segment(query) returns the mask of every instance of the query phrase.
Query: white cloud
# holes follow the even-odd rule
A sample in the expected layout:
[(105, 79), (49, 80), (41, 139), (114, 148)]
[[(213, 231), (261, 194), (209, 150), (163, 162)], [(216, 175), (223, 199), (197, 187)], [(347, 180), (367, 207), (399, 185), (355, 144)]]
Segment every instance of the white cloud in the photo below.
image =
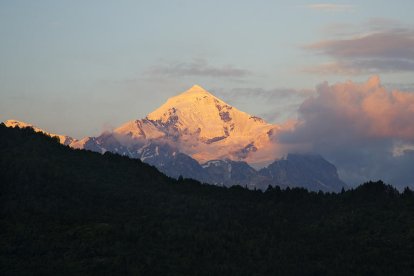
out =
[(194, 59), (189, 62), (184, 62), (161, 64), (152, 67), (147, 73), (154, 76), (173, 77), (199, 76), (219, 78), (232, 78), (237, 79), (244, 78), (252, 74), (247, 70), (235, 67), (231, 65), (216, 66), (209, 64), (206, 60), (202, 59)]

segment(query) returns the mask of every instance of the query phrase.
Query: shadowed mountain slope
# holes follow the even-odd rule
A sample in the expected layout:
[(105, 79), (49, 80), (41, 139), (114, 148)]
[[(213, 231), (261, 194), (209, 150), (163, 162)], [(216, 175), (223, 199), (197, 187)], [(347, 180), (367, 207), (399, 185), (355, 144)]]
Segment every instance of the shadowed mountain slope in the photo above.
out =
[(310, 193), (303, 189), (294, 188), (285, 190), (270, 188), (266, 192), (245, 190), (239, 187), (223, 188), (184, 179), (175, 180), (165, 176), (152, 167), (139, 161), (108, 153), (102, 154), (71, 149), (58, 143), (57, 139), (27, 129), (7, 128), (0, 124), (0, 263), (2, 275), (273, 275), (277, 274), (290, 275), (348, 275), (353, 274), (378, 275), (403, 274), (410, 275), (414, 273), (413, 239), (414, 217), (414, 194), (409, 189), (400, 194), (393, 188), (380, 182), (367, 183), (356, 189), (337, 194)]

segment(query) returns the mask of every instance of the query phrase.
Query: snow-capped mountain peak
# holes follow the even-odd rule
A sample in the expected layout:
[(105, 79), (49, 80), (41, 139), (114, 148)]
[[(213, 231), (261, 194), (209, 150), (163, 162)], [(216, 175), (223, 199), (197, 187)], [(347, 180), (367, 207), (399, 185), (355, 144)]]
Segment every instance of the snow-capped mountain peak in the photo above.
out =
[(262, 119), (243, 112), (225, 102), (198, 85), (194, 85), (186, 91), (168, 99), (165, 103), (142, 119), (129, 121), (109, 133), (103, 133), (97, 137), (88, 137), (77, 141), (67, 136), (48, 133), (29, 124), (13, 120), (7, 121), (6, 126), (20, 125), (24, 127), (29, 126), (40, 132), (59, 137), (62, 144), (69, 145), (74, 148), (86, 148), (100, 152), (112, 151), (134, 157), (140, 155), (140, 149), (148, 144), (161, 145), (166, 145), (192, 157), (201, 163), (216, 159), (227, 159), (239, 161), (243, 160), (252, 164), (263, 164), (272, 162), (275, 157), (270, 151), (274, 145), (271, 138), (280, 128), (276, 125), (269, 124)]
[(169, 99), (162, 105), (143, 119), (128, 122), (116, 129), (114, 134), (129, 137), (134, 141), (158, 140), (171, 144), (182, 152), (188, 154), (200, 162), (215, 159), (229, 158), (235, 160), (257, 161), (253, 158), (255, 152), (270, 142), (270, 135), (278, 130), (278, 126), (269, 124), (262, 119), (243, 112), (221, 100), (200, 86), (195, 85), (188, 90)]
[[(204, 89), (201, 86), (195, 85), (188, 90), (176, 96), (169, 98), (166, 103), (162, 105), (154, 111), (147, 115), (148, 120), (161, 121), (165, 121), (169, 116), (177, 114), (178, 112), (182, 115), (192, 115), (193, 118), (197, 116), (199, 112), (213, 111), (207, 109), (214, 108), (219, 108), (227, 104)], [(200, 108), (202, 110), (196, 110)]]
[(186, 94), (200, 94), (198, 95), (206, 94), (212, 96), (213, 96), (213, 95), (209, 93), (209, 92), (199, 85), (196, 84), (194, 85), (189, 89), (182, 93), (181, 95)]
[[(280, 155), (280, 150), (274, 140), (281, 127), (270, 124), (259, 118), (243, 112), (221, 100), (198, 85), (195, 85), (188, 90), (169, 99), (162, 105), (143, 119), (132, 120), (122, 125), (111, 132), (105, 132), (97, 137), (86, 137), (79, 140), (63, 135), (52, 134), (30, 124), (15, 120), (6, 120), (5, 125), (9, 127), (31, 127), (36, 131), (52, 136), (57, 136), (61, 143), (77, 149), (85, 149), (101, 153), (111, 152), (139, 159), (149, 164), (154, 165), (169, 176), (177, 178), (181, 176), (219, 185), (231, 185), (238, 184), (253, 188), (260, 188), (265, 189), (268, 185), (299, 186), (330, 191), (339, 189), (344, 183), (339, 180), (335, 167), (320, 158), (291, 156), (276, 162), (272, 162)], [(263, 170), (256, 171), (251, 165), (257, 168), (262, 167), (271, 164)]]

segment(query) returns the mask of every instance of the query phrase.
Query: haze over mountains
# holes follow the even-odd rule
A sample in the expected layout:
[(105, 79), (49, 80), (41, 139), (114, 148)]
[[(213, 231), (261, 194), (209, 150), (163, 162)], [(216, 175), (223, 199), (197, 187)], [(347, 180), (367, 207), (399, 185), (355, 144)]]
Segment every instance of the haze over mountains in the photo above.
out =
[[(229, 186), (237, 184), (253, 188), (266, 189), (268, 185), (278, 185), (283, 187), (294, 186), (304, 187), (313, 190), (338, 191), (346, 185), (339, 178), (335, 166), (331, 164), (320, 156), (313, 155), (290, 154), (279, 160), (275, 153), (277, 149), (275, 141), (276, 135), (283, 127), (271, 124), (258, 117), (247, 114), (227, 104), (199, 86), (195, 85), (188, 90), (167, 100), (165, 104), (149, 114), (143, 119), (129, 121), (110, 132), (105, 132), (97, 137), (88, 137), (78, 140), (62, 135), (51, 134), (37, 127), (33, 129), (53, 136), (57, 136), (62, 144), (68, 145), (73, 148), (90, 150), (102, 153), (108, 151), (140, 159), (145, 162), (155, 166), (169, 176), (177, 178), (181, 176), (191, 178), (210, 183)], [(33, 127), (32, 125), (14, 120), (5, 121), (6, 126)], [(259, 171), (251, 166), (262, 167)]]

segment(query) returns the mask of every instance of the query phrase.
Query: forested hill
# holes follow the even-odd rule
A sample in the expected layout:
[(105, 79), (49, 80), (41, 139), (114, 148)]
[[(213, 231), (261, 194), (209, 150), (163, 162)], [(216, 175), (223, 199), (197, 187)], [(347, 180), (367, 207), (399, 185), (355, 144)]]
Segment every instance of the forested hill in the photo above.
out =
[(414, 275), (414, 193), (407, 189), (401, 194), (393, 188), (381, 182), (368, 182), (356, 189), (336, 194), (310, 193), (303, 189), (268, 189), (265, 193), (247, 190), (240, 187), (222, 188), (184, 179), (174, 180), (163, 175), (154, 168), (139, 161), (111, 154), (100, 154), (86, 151), (74, 150), (60, 144), (54, 139), (29, 129), (12, 129), (0, 124), (0, 275), (306, 275)]

